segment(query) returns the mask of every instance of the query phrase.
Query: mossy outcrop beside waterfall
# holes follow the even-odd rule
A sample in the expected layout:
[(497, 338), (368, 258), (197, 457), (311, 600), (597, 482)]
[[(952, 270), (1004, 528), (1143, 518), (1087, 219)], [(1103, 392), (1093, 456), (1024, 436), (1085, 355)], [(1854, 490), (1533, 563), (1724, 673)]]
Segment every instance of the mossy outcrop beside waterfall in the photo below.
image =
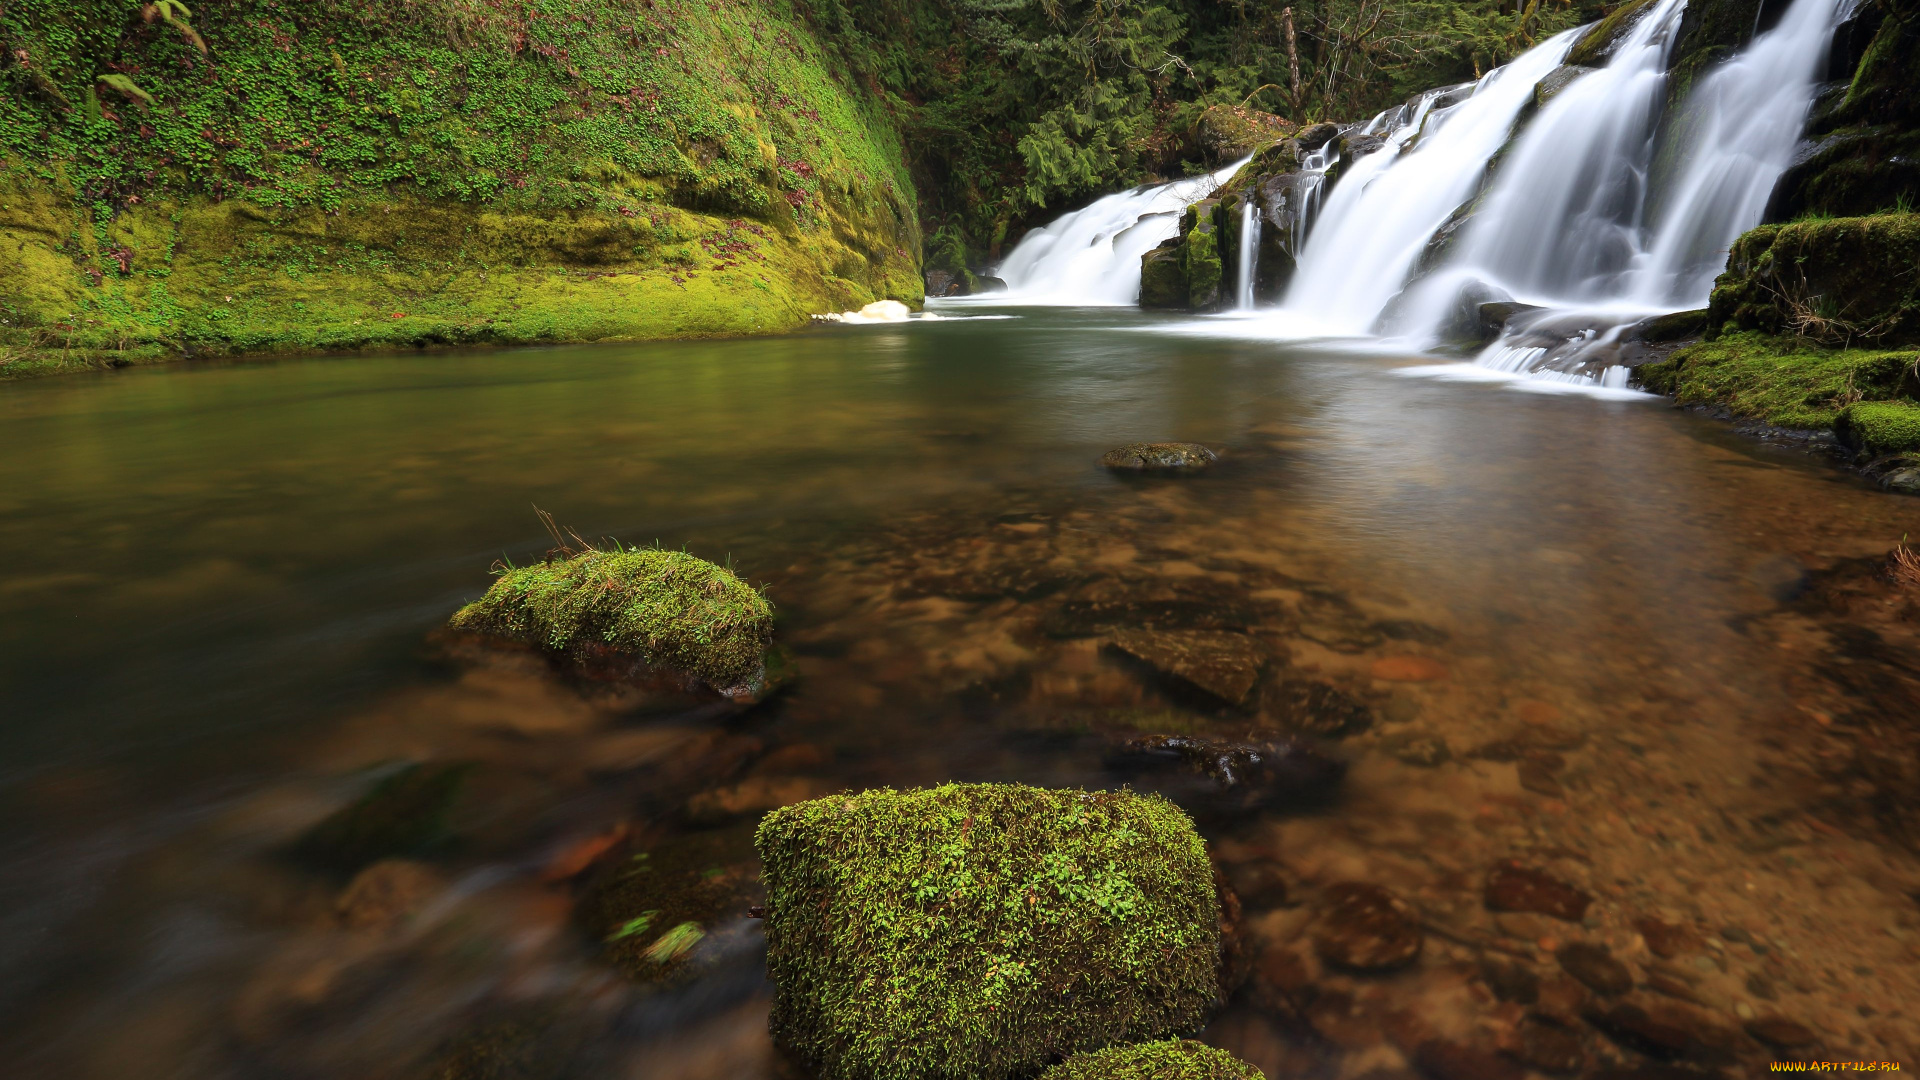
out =
[(435, 0), (294, 4), (257, 0), (161, 19), (128, 0), (23, 0), (0, 11), (0, 83), (0, 293), (0, 376), (187, 355), (713, 335), (801, 326), (809, 313), (921, 296), (916, 198), (893, 119), (785, 2), (554, 0), (500, 10)]

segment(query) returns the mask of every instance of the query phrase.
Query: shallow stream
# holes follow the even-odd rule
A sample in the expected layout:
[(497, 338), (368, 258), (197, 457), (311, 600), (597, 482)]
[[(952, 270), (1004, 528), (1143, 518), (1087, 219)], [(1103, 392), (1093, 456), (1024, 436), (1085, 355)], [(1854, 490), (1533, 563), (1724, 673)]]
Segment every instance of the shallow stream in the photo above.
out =
[[(1675, 1024), (1801, 1024), (1836, 1058), (1898, 1059), (1920, 1049), (1920, 862), (1915, 859), (1916, 596), (1881, 572), (1888, 550), (1920, 527), (1920, 501), (1879, 493), (1816, 455), (1754, 441), (1663, 401), (1544, 394), (1394, 375), (1417, 358), (1160, 333), (1174, 324), (1127, 310), (1020, 310), (1016, 317), (831, 328), (767, 339), (185, 365), (6, 386), (0, 408), (0, 1057), (13, 1077), (779, 1076), (765, 1030), (768, 995), (745, 907), (709, 932), (723, 953), (701, 978), (662, 988), (630, 981), (582, 928), (570, 861), (596, 843), (709, 849), (715, 878), (753, 886), (745, 835), (766, 806), (850, 788), (974, 779), (1111, 786), (1100, 741), (1118, 732), (1239, 734), (1273, 723), (1281, 686), (1308, 679), (1365, 705), (1368, 719), (1324, 745), (1349, 771), (1333, 802), (1207, 826), (1244, 906), (1253, 974), (1207, 1036), (1282, 1078), (1400, 1069), (1415, 1042), (1510, 1043), (1533, 1029), (1498, 972), (1517, 962), (1584, 1014), (1555, 957), (1570, 940), (1604, 945), (1631, 967), (1633, 1001)], [(502, 557), (524, 562), (549, 548), (535, 505), (584, 535), (682, 547), (767, 585), (800, 680), (765, 707), (717, 721), (563, 678), (530, 659), (454, 655), (431, 635)], [(304, 830), (407, 761), (471, 763), (443, 845), (415, 862), (405, 917), (389, 917), (287, 854)], [(1199, 702), (1105, 647), (1118, 627), (1083, 618), (1089, 598), (1177, 606), (1194, 625), (1231, 625), (1259, 643), (1263, 682), (1239, 710)], [(1322, 971), (1303, 944), (1321, 889), (1351, 879), (1389, 886), (1418, 910), (1426, 944), (1414, 967), (1377, 978)], [(1593, 897), (1584, 921), (1487, 909), (1488, 870), (1510, 858)], [(1180, 479), (1115, 477), (1097, 466), (1109, 447), (1156, 438), (1200, 441), (1221, 452), (1212, 472)], [(1570, 1029), (1588, 1067), (1652, 1058), (1592, 1024)], [(1754, 1058), (1747, 1042), (1725, 1054), (1665, 1053), (1719, 1068)], [(1648, 919), (1696, 936), (1650, 952)]]

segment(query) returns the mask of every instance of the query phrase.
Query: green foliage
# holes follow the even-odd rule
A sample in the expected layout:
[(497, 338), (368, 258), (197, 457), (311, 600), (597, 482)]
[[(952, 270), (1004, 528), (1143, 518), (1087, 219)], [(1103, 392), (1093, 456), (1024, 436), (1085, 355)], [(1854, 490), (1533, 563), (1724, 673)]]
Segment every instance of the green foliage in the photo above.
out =
[(1920, 405), (1899, 401), (1855, 403), (1842, 411), (1835, 425), (1836, 431), (1845, 442), (1863, 452), (1876, 456), (1920, 449)]
[(511, 638), (564, 654), (598, 646), (638, 654), (650, 662), (686, 672), (720, 690), (748, 682), (760, 671), (763, 654), (772, 640), (772, 606), (763, 595), (728, 570), (685, 553), (651, 548), (631, 548), (608, 551), (595, 550), (522, 568), (504, 568), (485, 596), (455, 613), (449, 625), (457, 629)]
[(1218, 910), (1206, 848), (1184, 812), (1158, 796), (986, 784), (862, 792), (793, 805), (768, 814), (755, 834), (768, 892), (768, 965), (777, 989), (771, 1024), (776, 1038), (827, 1080), (961, 1077), (988, 1080), (1032, 1074), (1059, 1055), (1197, 1030), (1217, 996)]
[(1042, 1073), (1039, 1080), (1267, 1080), (1262, 1071), (1227, 1052), (1192, 1040), (1166, 1040), (1158, 1042), (1116, 1047), (1076, 1055)]
[[(1095, 193), (1181, 172), (1197, 156), (1194, 124), (1213, 105), (1240, 106), (1250, 98), (1299, 122), (1314, 118), (1358, 120), (1420, 89), (1477, 77), (1560, 29), (1600, 16), (1604, 7), (1594, 0), (1309, 0), (1304, 4), (1130, 0), (801, 0), (826, 41), (883, 90), (914, 147), (924, 213), (933, 225), (956, 224), (977, 254), (988, 258), (1017, 228)], [(1283, 9), (1292, 14), (1301, 77), (1296, 93), (1290, 75)]]
[(1757, 418), (1787, 428), (1820, 429), (1833, 425), (1843, 409), (1853, 402), (1911, 394), (1915, 391), (1914, 352), (1832, 349), (1802, 339), (1745, 332), (1720, 335), (1716, 340), (1681, 349), (1665, 361), (1638, 369), (1644, 386), (1676, 397), (1680, 404), (1723, 405), (1737, 416)]

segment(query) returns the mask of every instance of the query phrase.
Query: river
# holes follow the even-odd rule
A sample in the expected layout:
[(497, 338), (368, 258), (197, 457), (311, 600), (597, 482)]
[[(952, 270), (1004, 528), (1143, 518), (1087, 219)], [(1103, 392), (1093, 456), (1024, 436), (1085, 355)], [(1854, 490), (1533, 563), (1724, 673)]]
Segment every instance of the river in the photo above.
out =
[[(1781, 1014), (1865, 1055), (1913, 1048), (1920, 976), (1911, 947), (1920, 865), (1898, 841), (1912, 794), (1873, 770), (1872, 726), (1916, 675), (1891, 656), (1913, 638), (1913, 607), (1863, 569), (1920, 527), (1920, 502), (1879, 492), (1815, 454), (1751, 439), (1656, 398), (1547, 393), (1395, 375), (1417, 357), (1159, 332), (1195, 323), (1120, 309), (1008, 309), (1009, 317), (828, 328), (767, 339), (202, 363), (9, 385), (0, 400), (0, 678), (0, 1057), (17, 1077), (775, 1076), (752, 921), (729, 921), (741, 958), (686, 986), (637, 988), (598, 960), (553, 859), (614, 827), (646, 843), (711, 843), (717, 872), (752, 874), (742, 846), (755, 814), (719, 799), (980, 779), (1111, 785), (1097, 742), (1110, 729), (1226, 732), (1260, 719), (1199, 707), (1060, 619), (1064, 604), (1096, 585), (1248, 611), (1275, 678), (1318, 679), (1368, 705), (1373, 723), (1329, 746), (1350, 771), (1331, 805), (1210, 828), (1232, 881), (1283, 875), (1285, 896), (1245, 886), (1249, 939), (1276, 950), (1299, 934), (1316, 888), (1354, 877), (1387, 884), (1422, 908), (1430, 932), (1418, 971), (1347, 992), (1365, 1023), (1281, 1016), (1261, 971), (1207, 1034), (1277, 1076), (1334, 1075), (1394, 1042), (1386, 1016), (1413, 1010), (1441, 1029), (1479, 1013), (1487, 964), (1528, 956), (1550, 970), (1567, 925), (1484, 909), (1480, 882), (1494, 861), (1515, 857), (1596, 897), (1583, 931), (1656, 975), (1640, 919), (1692, 922), (1716, 935), (1712, 949), (1676, 959), (1699, 1003), (1729, 1019)], [(431, 634), (457, 606), (485, 590), (494, 559), (531, 560), (550, 547), (534, 506), (586, 536), (687, 548), (767, 587), (801, 678), (770, 705), (719, 722), (694, 719), (524, 663), (450, 654)], [(342, 884), (286, 856), (302, 831), (405, 760), (472, 763), (447, 843), (424, 860), (425, 905), (401, 922), (359, 919), (341, 903)], [(1115, 477), (1097, 464), (1111, 446), (1156, 438), (1201, 441), (1221, 453), (1212, 472), (1176, 479)], [(1587, 1035), (1594, 1061), (1621, 1052)]]

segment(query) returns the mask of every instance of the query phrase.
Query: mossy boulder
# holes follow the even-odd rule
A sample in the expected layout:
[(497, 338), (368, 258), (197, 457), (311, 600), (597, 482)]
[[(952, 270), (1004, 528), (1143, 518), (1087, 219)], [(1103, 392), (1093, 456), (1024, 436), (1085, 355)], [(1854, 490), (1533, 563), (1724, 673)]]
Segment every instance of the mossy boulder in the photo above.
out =
[(777, 1042), (825, 1080), (994, 1079), (1035, 1075), (1050, 1062), (1084, 1051), (1198, 1031), (1218, 994), (1219, 902), (1205, 845), (1185, 812), (1158, 796), (992, 784), (950, 785), (930, 789), (878, 790), (796, 804), (768, 814), (756, 835), (767, 892), (768, 968), (777, 988), (770, 1024)]
[(1758, 227), (1739, 238), (1731, 250), (1727, 270), (1716, 282), (1709, 308), (1709, 326), (1778, 333), (1793, 332), (1830, 344), (1883, 345), (1920, 342), (1920, 213), (1891, 213), (1851, 218), (1818, 219)]
[(1655, 0), (1630, 0), (1619, 6), (1580, 37), (1567, 55), (1565, 64), (1585, 68), (1602, 67), (1611, 57), (1616, 47)]
[(1209, 311), (1219, 307), (1223, 300), (1224, 271), (1219, 233), (1219, 200), (1207, 198), (1187, 208), (1181, 219), (1180, 230), (1184, 246), (1183, 258), (1189, 289), (1188, 293), (1189, 307), (1196, 311)]
[(1204, 110), (1194, 125), (1194, 140), (1204, 159), (1216, 166), (1226, 164), (1253, 153), (1262, 147), (1289, 136), (1293, 126), (1283, 117), (1248, 107), (1218, 104)]
[(1140, 443), (1128, 444), (1109, 451), (1102, 456), (1101, 463), (1105, 468), (1121, 471), (1167, 471), (1194, 472), (1206, 469), (1217, 461), (1217, 455), (1210, 449), (1198, 443), (1170, 442), (1166, 443)]
[(1920, 405), (1904, 401), (1858, 402), (1843, 409), (1835, 423), (1835, 432), (1845, 443), (1859, 451), (1874, 456), (1920, 450)]
[(1263, 1071), (1227, 1052), (1193, 1040), (1165, 1040), (1156, 1042), (1110, 1048), (1076, 1055), (1042, 1073), (1039, 1080), (1266, 1080)]
[(1189, 306), (1190, 286), (1183, 257), (1182, 238), (1175, 235), (1143, 255), (1139, 304), (1142, 308), (1183, 310)]
[(458, 611), (450, 621), (451, 628), (522, 642), (615, 675), (647, 680), (681, 681), (687, 690), (705, 687), (733, 697), (756, 697), (765, 682), (765, 656), (772, 639), (772, 605), (761, 593), (728, 570), (686, 553), (648, 548), (591, 550), (566, 558), (505, 570), (482, 598)]

